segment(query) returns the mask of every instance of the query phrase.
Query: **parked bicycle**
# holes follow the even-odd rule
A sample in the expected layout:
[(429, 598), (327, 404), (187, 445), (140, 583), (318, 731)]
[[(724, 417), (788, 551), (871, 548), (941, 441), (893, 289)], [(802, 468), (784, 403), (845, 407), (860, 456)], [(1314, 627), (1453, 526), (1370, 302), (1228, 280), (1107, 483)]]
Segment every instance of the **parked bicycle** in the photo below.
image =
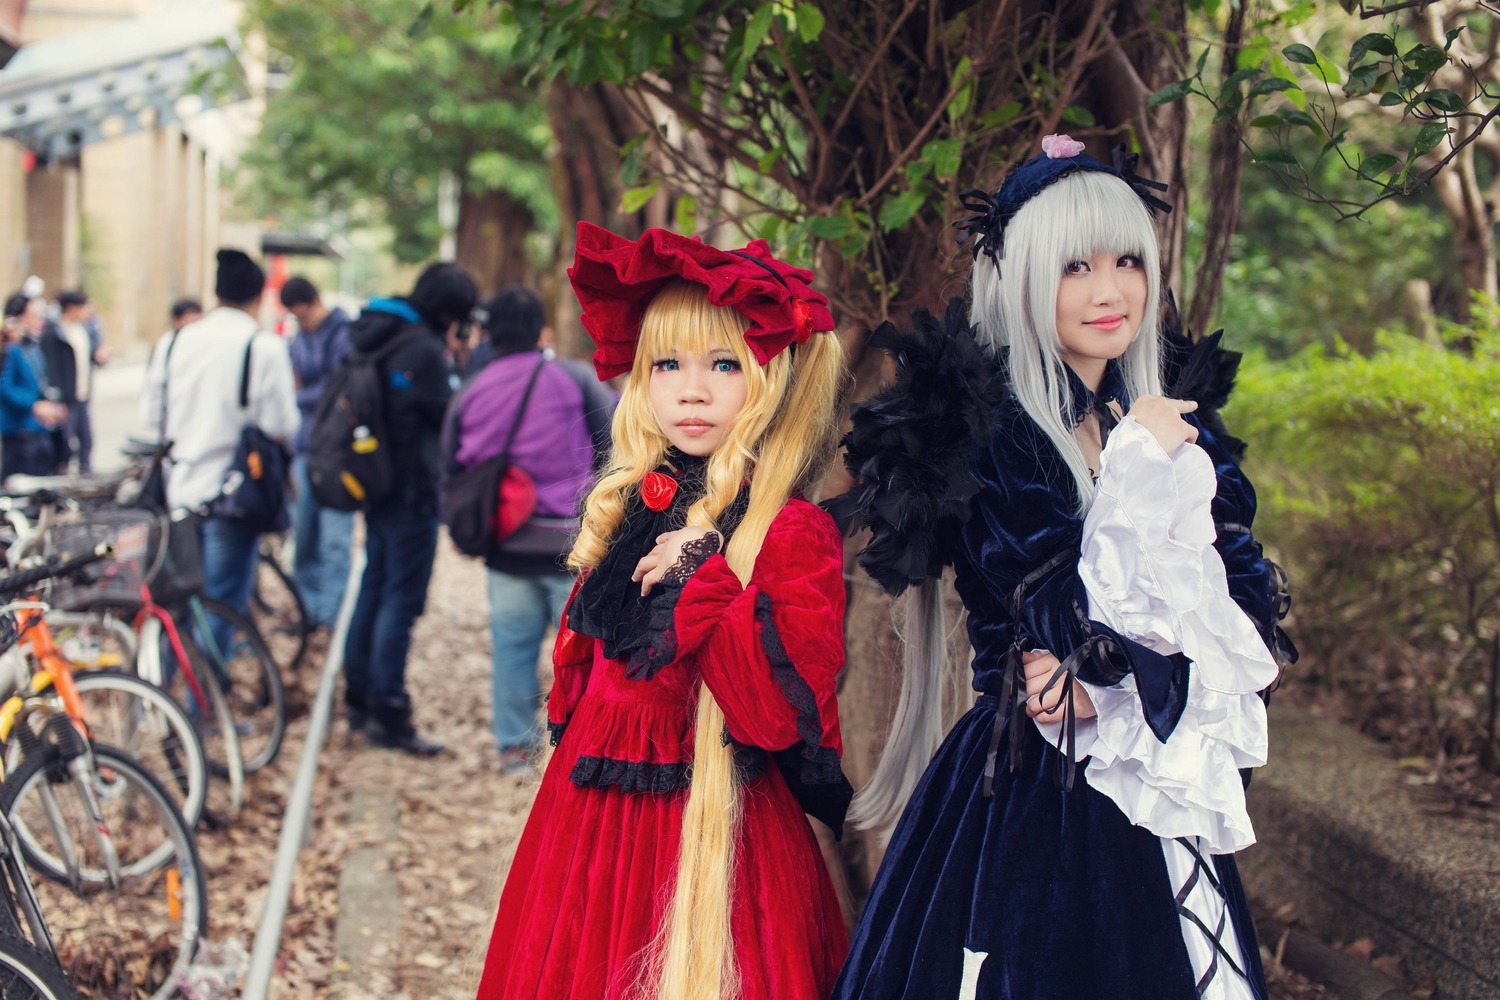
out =
[[(127, 753), (90, 740), (83, 704), (67, 670), (56, 673), (41, 664), (25, 685), (0, 706), (0, 741), (21, 748), (20, 761), (0, 785), (0, 810), (8, 818), (17, 856), (41, 878), (33, 882), (37, 925), (31, 927), (33, 947), (50, 941), (61, 964), (85, 994), (169, 997), (207, 928), (206, 879), (191, 831), (160, 782)], [(107, 557), (107, 547), (88, 555), (13, 573), (0, 581), (0, 600), (30, 592), (45, 579), (74, 573)], [(0, 606), (0, 646), (8, 650), (32, 630), (45, 627), (45, 604), (31, 599)]]

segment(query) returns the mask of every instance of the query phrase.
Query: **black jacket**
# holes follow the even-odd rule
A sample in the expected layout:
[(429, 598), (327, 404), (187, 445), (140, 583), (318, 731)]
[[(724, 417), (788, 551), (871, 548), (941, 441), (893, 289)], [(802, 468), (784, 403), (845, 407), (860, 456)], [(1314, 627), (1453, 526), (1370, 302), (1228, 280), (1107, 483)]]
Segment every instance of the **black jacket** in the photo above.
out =
[(451, 395), (442, 337), (424, 324), (390, 312), (367, 308), (350, 326), (350, 338), (354, 349), (364, 352), (376, 350), (404, 330), (415, 330), (419, 333), (400, 346), (381, 365), (382, 383), (385, 387), (385, 421), (402, 489), (387, 503), (398, 503), (436, 514), (437, 489), (441, 468), (439, 440), (443, 416)]
[(48, 394), (48, 398), (71, 406), (77, 404), (77, 357), (72, 346), (55, 324), (49, 322), (38, 341), (47, 367), (47, 382), (56, 392)]

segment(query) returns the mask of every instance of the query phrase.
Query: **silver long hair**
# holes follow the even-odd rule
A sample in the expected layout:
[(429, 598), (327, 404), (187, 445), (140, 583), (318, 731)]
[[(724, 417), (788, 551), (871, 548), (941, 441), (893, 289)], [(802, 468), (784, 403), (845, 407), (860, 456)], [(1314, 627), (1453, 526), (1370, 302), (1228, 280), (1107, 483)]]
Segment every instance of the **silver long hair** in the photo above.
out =
[(1079, 515), (1086, 512), (1092, 500), (1092, 476), (1068, 421), (1069, 398), (1067, 374), (1056, 322), (1056, 302), (1064, 268), (1069, 262), (1102, 254), (1132, 254), (1140, 258), (1148, 281), (1146, 308), (1135, 338), (1120, 360), (1130, 399), (1161, 392), (1159, 336), (1161, 281), (1158, 243), (1146, 205), (1121, 179), (1099, 171), (1080, 171), (1058, 180), (1028, 201), (1005, 229), (1002, 278), (984, 258), (976, 262), (971, 279), (971, 317), (981, 340), (997, 352), (1007, 351), (1012, 388), (1023, 409), (1047, 435), (1076, 480)]
[[(1004, 279), (986, 257), (975, 261), (971, 283), (971, 319), (982, 343), (997, 355), (1008, 351), (1012, 388), (1024, 410), (1046, 433), (1076, 481), (1080, 517), (1092, 501), (1093, 479), (1068, 422), (1068, 383), (1056, 321), (1056, 300), (1066, 264), (1103, 253), (1138, 255), (1148, 278), (1147, 305), (1136, 337), (1122, 358), (1125, 383), (1132, 399), (1161, 392), (1159, 339), (1160, 255), (1150, 216), (1142, 200), (1119, 178), (1097, 171), (1081, 171), (1058, 180), (1028, 201), (1005, 229)], [(855, 797), (848, 819), (861, 829), (888, 830), (898, 818), (946, 732), (944, 693), (960, 665), (948, 663), (938, 582), (929, 580), (907, 592), (906, 630), (902, 636), (902, 684), (892, 726), (874, 775)]]

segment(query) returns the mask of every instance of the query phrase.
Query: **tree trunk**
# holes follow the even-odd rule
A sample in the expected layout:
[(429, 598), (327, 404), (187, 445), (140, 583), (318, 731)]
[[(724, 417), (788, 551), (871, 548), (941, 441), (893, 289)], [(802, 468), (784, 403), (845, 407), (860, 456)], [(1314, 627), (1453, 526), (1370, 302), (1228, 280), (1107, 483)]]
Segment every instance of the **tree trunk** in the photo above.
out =
[(460, 194), (455, 259), (474, 276), (482, 297), (490, 295), (508, 284), (528, 284), (532, 274), (525, 250), (525, 237), (535, 229), (535, 220), (529, 208), (501, 191), (474, 191), (466, 186)]
[(563, 354), (587, 357), (593, 348), (578, 320), (578, 305), (570, 291), (565, 272), (573, 261), (577, 221), (589, 221), (632, 239), (648, 228), (642, 213), (621, 212), (620, 147), (647, 127), (613, 86), (601, 85), (582, 90), (556, 81), (548, 89), (548, 113), (558, 150), (553, 159), (552, 185), (562, 221), (554, 267), (544, 279), (543, 299), (550, 304), (556, 348)]

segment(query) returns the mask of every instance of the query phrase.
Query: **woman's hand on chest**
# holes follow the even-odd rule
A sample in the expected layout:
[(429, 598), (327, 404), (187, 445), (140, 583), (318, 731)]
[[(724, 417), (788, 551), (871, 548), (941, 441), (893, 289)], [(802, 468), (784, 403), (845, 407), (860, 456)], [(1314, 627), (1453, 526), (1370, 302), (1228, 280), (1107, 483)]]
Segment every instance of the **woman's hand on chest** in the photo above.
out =
[(631, 579), (640, 583), (643, 597), (665, 578), (667, 583), (683, 583), (708, 557), (720, 551), (722, 539), (718, 532), (700, 527), (687, 527), (657, 536), (656, 544), (637, 564)]

